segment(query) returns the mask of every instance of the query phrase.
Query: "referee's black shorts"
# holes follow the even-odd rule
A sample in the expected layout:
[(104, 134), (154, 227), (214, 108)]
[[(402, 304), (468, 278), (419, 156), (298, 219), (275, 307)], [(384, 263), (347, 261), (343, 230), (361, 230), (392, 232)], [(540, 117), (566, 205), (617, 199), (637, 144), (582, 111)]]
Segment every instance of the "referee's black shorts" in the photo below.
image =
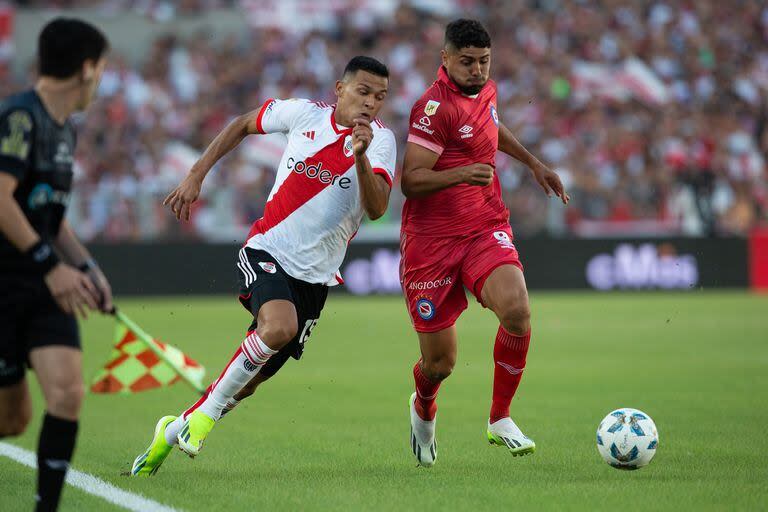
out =
[(46, 284), (41, 276), (7, 275), (0, 274), (0, 388), (16, 384), (24, 378), (26, 368), (29, 364), (29, 354), (31, 350), (45, 346), (62, 345), (80, 349), (80, 336), (76, 318), (60, 309), (52, 297)]

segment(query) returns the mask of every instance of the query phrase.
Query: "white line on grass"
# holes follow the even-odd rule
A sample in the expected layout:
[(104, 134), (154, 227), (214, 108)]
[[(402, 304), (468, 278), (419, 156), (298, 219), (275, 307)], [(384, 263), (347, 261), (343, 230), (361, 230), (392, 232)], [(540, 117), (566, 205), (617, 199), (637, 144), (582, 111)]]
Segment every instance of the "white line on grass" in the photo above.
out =
[[(117, 506), (136, 512), (152, 511), (157, 512), (180, 512), (179, 510), (162, 504), (137, 494), (119, 488), (92, 475), (70, 468), (66, 478), (67, 483), (88, 493), (101, 498)], [(19, 463), (32, 468), (37, 468), (37, 457), (34, 452), (0, 441), (0, 456), (5, 456)]]

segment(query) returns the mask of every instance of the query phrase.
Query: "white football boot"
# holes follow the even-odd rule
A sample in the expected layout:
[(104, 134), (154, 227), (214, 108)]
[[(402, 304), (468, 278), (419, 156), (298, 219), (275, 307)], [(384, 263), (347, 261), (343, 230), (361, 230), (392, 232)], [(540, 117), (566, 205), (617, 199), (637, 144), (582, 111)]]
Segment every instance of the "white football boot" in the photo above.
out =
[(507, 417), (499, 420), (491, 424), (489, 420), (487, 428), (487, 436), (489, 443), (507, 447), (514, 456), (520, 456), (530, 454), (535, 451), (535, 443), (521, 432), (521, 431), (511, 418)]
[(424, 467), (430, 467), (434, 465), (437, 457), (437, 449), (435, 435), (436, 418), (430, 421), (426, 421), (420, 418), (416, 411), (415, 406), (416, 394), (414, 391), (409, 400), (411, 431), (411, 446), (413, 453), (416, 457), (419, 464)]

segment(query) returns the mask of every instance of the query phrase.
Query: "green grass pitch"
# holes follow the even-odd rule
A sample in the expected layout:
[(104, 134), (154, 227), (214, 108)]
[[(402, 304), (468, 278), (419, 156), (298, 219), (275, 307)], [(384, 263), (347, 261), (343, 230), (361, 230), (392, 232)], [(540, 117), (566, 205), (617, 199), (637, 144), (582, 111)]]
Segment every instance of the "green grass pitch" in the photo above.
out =
[[(365, 299), (331, 296), (301, 362), (290, 361), (281, 373), (215, 427), (198, 459), (192, 460), (175, 450), (156, 477), (141, 480), (120, 476), (149, 441), (154, 424), (162, 414), (176, 413), (196, 398), (185, 384), (129, 396), (87, 395), (74, 467), (173, 507), (188, 510), (674, 510), (766, 510), (768, 504), (768, 297), (739, 293), (696, 292), (685, 294), (532, 294), (533, 335), (526, 373), (512, 408), (513, 419), (538, 443), (534, 456), (513, 459), (503, 448), (489, 446), (484, 436), (491, 391), (493, 339), (498, 325), (491, 314), (474, 303), (459, 321), (460, 345), (456, 370), (440, 391), (438, 420), (439, 460), (433, 469), (417, 468), (409, 447), (408, 398), (412, 389), (411, 367), (418, 356), (417, 342), (400, 298)], [(207, 379), (215, 377), (243, 337), (249, 318), (234, 298), (175, 298), (119, 301), (123, 310), (151, 334), (179, 347), (208, 367)], [(660, 433), (659, 451), (650, 466), (634, 473), (613, 470), (600, 459), (595, 446), (595, 429), (602, 416), (616, 407), (636, 407), (653, 416)], [(0, 510), (30, 510), (34, 479), (33, 471), (0, 456)], [(109, 318), (95, 318), (83, 323), (86, 379), (106, 360), (111, 349), (113, 323)], [(61, 510), (113, 510), (107, 503), (68, 486)], [(11, 442), (34, 450), (43, 403), (34, 383), (35, 420), (26, 434)]]

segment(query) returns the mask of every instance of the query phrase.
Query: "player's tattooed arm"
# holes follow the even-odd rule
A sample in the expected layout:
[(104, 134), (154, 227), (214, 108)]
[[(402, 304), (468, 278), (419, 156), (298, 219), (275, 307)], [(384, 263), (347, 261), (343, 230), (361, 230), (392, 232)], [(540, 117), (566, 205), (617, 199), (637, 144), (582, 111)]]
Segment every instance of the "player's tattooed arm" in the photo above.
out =
[(373, 139), (373, 134), (369, 120), (362, 118), (354, 119), (355, 124), (352, 134), (353, 151), (361, 198), (361, 202), (366, 213), (371, 220), (375, 220), (381, 217), (386, 211), (388, 204), (390, 189), (389, 185), (383, 177), (374, 173), (370, 161), (365, 154)]
[(191, 205), (198, 199), (204, 179), (216, 163), (224, 156), (238, 146), (247, 135), (256, 133), (256, 119), (260, 110), (256, 110), (240, 116), (229, 123), (213, 140), (200, 158), (193, 166), (182, 182), (163, 201), (163, 206), (169, 206), (178, 219), (190, 220)]
[(540, 185), (549, 197), (553, 193), (560, 198), (563, 204), (567, 204), (570, 199), (558, 175), (541, 162), (532, 154), (517, 140), (509, 129), (501, 122), (499, 124), (499, 150), (511, 156), (530, 168), (536, 180)]
[(474, 186), (486, 186), (492, 184), (494, 170), (492, 166), (480, 163), (437, 171), (432, 170), (439, 157), (438, 154), (422, 146), (409, 141), (406, 146), (401, 183), (402, 193), (409, 198), (423, 197), (441, 190), (463, 183)]

